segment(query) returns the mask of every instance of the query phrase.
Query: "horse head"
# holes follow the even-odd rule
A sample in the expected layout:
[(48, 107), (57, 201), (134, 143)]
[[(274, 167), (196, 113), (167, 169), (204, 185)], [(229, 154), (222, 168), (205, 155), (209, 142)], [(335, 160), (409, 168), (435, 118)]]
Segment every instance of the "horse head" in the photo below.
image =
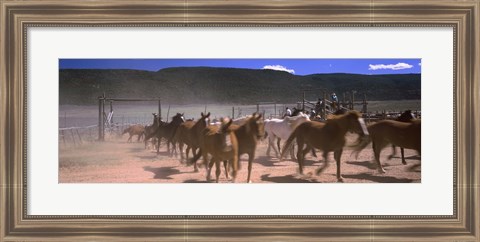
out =
[(334, 120), (344, 120), (347, 122), (343, 125), (347, 127), (345, 127), (348, 131), (360, 134), (361, 136), (365, 135), (369, 135), (365, 122), (361, 115), (358, 111), (352, 110), (342, 115), (333, 117), (329, 120), (327, 121)]
[(360, 134), (356, 142), (352, 145), (351, 146), (355, 148), (359, 147), (363, 147), (367, 145), (369, 142), (369, 135), (370, 135), (364, 120), (359, 112), (352, 110), (353, 111), (348, 111), (346, 114), (339, 116), (345, 118), (348, 120), (348, 130), (352, 132)]
[(253, 113), (253, 115), (245, 122), (247, 133), (253, 132), (253, 134), (257, 139), (261, 139), (265, 137), (265, 127), (264, 122), (262, 118), (262, 115), (257, 113)]
[(233, 120), (229, 118), (221, 118), (220, 123), (221, 123), (220, 127), (218, 131), (218, 133), (226, 133), (230, 131), (230, 127), (233, 122)]
[(177, 113), (172, 119), (172, 123), (179, 124), (185, 122), (185, 117), (184, 119), (183, 113)]
[(209, 112), (205, 115), (202, 111), (201, 113), (201, 118), (197, 121), (196, 125), (197, 125), (203, 128), (207, 127), (209, 123), (210, 112)]

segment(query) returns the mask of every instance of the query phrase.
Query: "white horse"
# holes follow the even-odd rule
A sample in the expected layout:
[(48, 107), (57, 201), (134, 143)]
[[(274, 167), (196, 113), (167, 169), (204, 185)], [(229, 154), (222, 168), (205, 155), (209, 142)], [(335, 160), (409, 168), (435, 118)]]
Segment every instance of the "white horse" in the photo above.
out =
[[(292, 117), (288, 117), (288, 116), (283, 119), (273, 119), (265, 120), (264, 127), (269, 139), (268, 146), (266, 153), (267, 156), (270, 156), (270, 150), (272, 146), (278, 158), (281, 153), (275, 144), (277, 138), (279, 143), (282, 139), (286, 140), (297, 126), (304, 122), (310, 121), (309, 116), (301, 112), (296, 116)], [(296, 158), (293, 152), (293, 145), (290, 152), (292, 160)]]

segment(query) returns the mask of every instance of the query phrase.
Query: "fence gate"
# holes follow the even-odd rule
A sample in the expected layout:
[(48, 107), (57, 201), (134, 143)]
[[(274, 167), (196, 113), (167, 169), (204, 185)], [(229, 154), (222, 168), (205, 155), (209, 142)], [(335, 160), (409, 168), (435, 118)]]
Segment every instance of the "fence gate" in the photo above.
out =
[[(98, 141), (105, 141), (105, 127), (111, 125), (113, 122), (113, 102), (127, 102), (150, 101), (158, 101), (158, 110), (159, 118), (161, 118), (161, 98), (107, 98), (104, 93), (103, 95), (98, 97), (99, 110), (98, 129)], [(105, 104), (109, 102), (110, 110), (108, 114), (105, 111)]]

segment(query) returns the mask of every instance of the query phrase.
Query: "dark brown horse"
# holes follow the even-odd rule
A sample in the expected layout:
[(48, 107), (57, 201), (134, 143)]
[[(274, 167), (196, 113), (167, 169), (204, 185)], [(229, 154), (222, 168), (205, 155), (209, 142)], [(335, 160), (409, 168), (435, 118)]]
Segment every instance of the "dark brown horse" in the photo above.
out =
[[(414, 149), (421, 155), (421, 120), (413, 120), (409, 123), (390, 120), (383, 120), (367, 126), (370, 134), (370, 141), (371, 141), (378, 170), (383, 173), (385, 172), (380, 161), (380, 154), (383, 149), (390, 144), (409, 149)], [(358, 153), (367, 146), (370, 142), (365, 142), (361, 146), (357, 146), (354, 152), (358, 157)]]
[(175, 149), (174, 148), (171, 152), (170, 149), (170, 144), (173, 144), (173, 141), (175, 133), (177, 129), (181, 124), (185, 122), (184, 120), (183, 113), (177, 113), (176, 115), (172, 117), (172, 121), (170, 123), (166, 123), (162, 122), (153, 133), (149, 134), (146, 138), (147, 139), (154, 137), (158, 138), (157, 139), (157, 154), (159, 153), (160, 143), (160, 142), (162, 138), (166, 140), (167, 142), (167, 149), (170, 155), (173, 155), (173, 152), (177, 150)]
[(334, 152), (334, 157), (336, 161), (337, 169), (337, 180), (340, 182), (344, 181), (341, 175), (341, 157), (346, 141), (345, 136), (347, 132), (355, 132), (361, 135), (356, 145), (360, 145), (359, 141), (364, 136), (369, 134), (360, 113), (356, 111), (350, 111), (345, 114), (334, 117), (328, 120), (324, 123), (316, 122), (305, 122), (299, 125), (293, 132), (285, 143), (281, 157), (285, 156), (286, 152), (286, 148), (290, 146), (293, 140), (296, 139), (299, 148), (297, 154), (297, 158), (299, 166), (299, 170), (300, 174), (303, 174), (303, 163), (305, 155), (313, 148), (322, 150), (325, 163), (325, 165), (317, 170), (317, 175), (321, 173), (329, 164), (327, 159), (329, 152)]
[[(411, 110), (406, 110), (396, 119), (394, 120), (398, 121), (408, 123), (415, 119), (415, 118)], [(407, 164), (405, 160), (404, 153), (404, 148), (402, 147), (400, 147), (401, 154), (402, 164), (405, 165)], [(394, 145), (392, 145), (392, 150), (393, 150), (392, 154), (387, 158), (389, 159), (393, 158), (396, 154), (396, 146)]]
[(147, 148), (147, 144), (148, 140), (152, 137), (150, 135), (154, 133), (157, 129), (159, 127), (160, 121), (157, 114), (156, 113), (152, 113), (153, 117), (153, 121), (151, 125), (145, 126), (145, 140), (144, 138), (145, 145), (145, 149)]
[(140, 139), (144, 136), (144, 132), (145, 128), (143, 125), (139, 124), (134, 124), (136, 125), (132, 125), (125, 129), (124, 130), (122, 134), (129, 133), (129, 138), (127, 141), (127, 142), (131, 142), (134, 135), (137, 135), (137, 142), (140, 142)]
[[(196, 152), (199, 147), (199, 137), (204, 129), (206, 128), (209, 122), (210, 112), (205, 115), (202, 111), (200, 118), (196, 122), (192, 121), (187, 121), (183, 123), (178, 127), (174, 137), (174, 148), (176, 143), (180, 144), (179, 145), (180, 154), (181, 158), (181, 162), (188, 161), (188, 153), (191, 148), (193, 156), (195, 156)], [(185, 152), (186, 154), (186, 158), (184, 161), (183, 150), (183, 145), (186, 144), (187, 148)], [(198, 168), (196, 162), (194, 162), (194, 170), (198, 172)]]

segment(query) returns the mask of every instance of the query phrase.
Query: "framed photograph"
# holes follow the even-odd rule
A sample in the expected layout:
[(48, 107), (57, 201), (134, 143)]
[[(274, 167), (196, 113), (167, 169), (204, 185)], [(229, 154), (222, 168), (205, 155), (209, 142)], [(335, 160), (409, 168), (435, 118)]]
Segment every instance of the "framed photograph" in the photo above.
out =
[(0, 131), (1, 223), (0, 237), (2, 241), (49, 240), (144, 240), (148, 241), (233, 240), (351, 241), (362, 240), (380, 241), (401, 240), (479, 241), (479, 170), (479, 78), (480, 62), (479, 1), (302, 1), (296, 2), (250, 1), (160, 1), (125, 2), (121, 1), (19, 2), (1, 1), (1, 80)]

